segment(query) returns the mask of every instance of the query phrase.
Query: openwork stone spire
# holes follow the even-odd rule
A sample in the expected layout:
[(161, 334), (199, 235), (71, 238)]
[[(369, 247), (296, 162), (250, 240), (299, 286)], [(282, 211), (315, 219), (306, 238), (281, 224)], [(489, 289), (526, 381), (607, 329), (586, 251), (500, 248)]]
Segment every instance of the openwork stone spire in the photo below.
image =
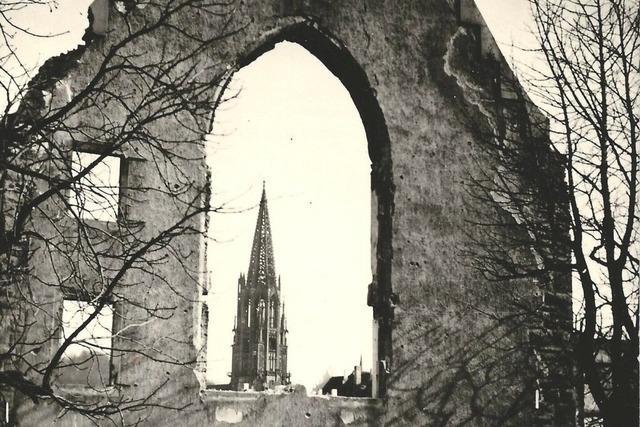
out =
[(247, 285), (257, 289), (274, 287), (277, 285), (270, 223), (267, 202), (265, 185), (263, 180), (263, 188), (251, 253), (247, 279)]

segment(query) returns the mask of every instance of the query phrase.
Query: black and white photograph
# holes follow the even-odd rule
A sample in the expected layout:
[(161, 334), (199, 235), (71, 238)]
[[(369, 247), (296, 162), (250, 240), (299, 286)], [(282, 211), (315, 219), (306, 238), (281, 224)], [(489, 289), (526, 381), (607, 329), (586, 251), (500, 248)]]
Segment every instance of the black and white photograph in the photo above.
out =
[(0, 427), (390, 426), (639, 427), (640, 203), (638, 140), (640, 129), (640, 2), (631, 0), (0, 0)]

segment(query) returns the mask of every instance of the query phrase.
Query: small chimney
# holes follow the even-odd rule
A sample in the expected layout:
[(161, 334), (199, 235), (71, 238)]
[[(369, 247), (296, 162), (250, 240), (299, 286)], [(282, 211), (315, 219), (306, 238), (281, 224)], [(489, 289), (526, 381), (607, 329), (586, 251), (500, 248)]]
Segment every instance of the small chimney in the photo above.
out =
[(355, 385), (360, 385), (362, 381), (362, 366), (357, 366), (354, 366), (354, 377)]

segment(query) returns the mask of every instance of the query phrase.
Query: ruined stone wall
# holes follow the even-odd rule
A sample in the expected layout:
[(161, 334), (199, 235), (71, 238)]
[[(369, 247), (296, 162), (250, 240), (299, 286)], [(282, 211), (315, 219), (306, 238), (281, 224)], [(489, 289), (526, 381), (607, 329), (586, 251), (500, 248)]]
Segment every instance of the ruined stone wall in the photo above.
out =
[[(145, 414), (145, 425), (428, 425), (571, 425), (573, 397), (555, 389), (536, 411), (534, 394), (539, 373), (530, 352), (528, 323), (510, 319), (512, 290), (483, 280), (459, 253), (469, 234), (469, 220), (479, 201), (470, 196), (465, 185), (471, 175), (493, 166), (469, 125), (469, 116), (490, 129), (496, 126), (504, 104), (500, 76), (510, 73), (472, 2), (435, 0), (396, 2), (380, 1), (320, 1), (244, 0), (236, 3), (235, 24), (246, 28), (220, 43), (215, 52), (207, 52), (212, 61), (236, 70), (280, 40), (297, 41), (319, 57), (345, 84), (361, 114), (367, 135), (372, 163), (372, 183), (378, 228), (374, 233), (376, 286), (372, 303), (380, 329), (378, 352), (381, 357), (381, 398), (376, 400), (333, 399), (306, 396), (302, 389), (286, 395), (262, 395), (201, 391), (194, 373), (183, 367), (166, 369), (147, 360), (123, 359), (121, 379), (127, 393), (147, 393), (166, 379), (170, 380), (155, 398), (170, 406), (190, 405), (181, 411), (157, 408)], [(172, 319), (135, 330), (142, 341), (161, 334), (175, 337), (179, 344), (172, 351), (179, 360), (196, 359), (193, 342), (195, 306), (186, 299), (171, 301), (179, 307)], [(130, 207), (133, 214), (151, 228), (162, 227), (175, 213), (159, 197)], [(110, 35), (102, 42), (92, 44), (65, 80), (78, 89), (90, 77)], [(47, 425), (60, 410), (45, 404), (36, 407), (26, 400), (18, 412), (21, 425)], [(198, 300), (199, 286), (168, 265), (165, 270), (177, 286), (194, 301)], [(180, 24), (213, 32), (221, 23), (215, 17), (184, 15)], [(142, 158), (136, 175), (142, 186), (160, 185)], [(58, 422), (62, 425), (89, 425), (81, 416), (66, 413)], [(112, 8), (109, 25), (115, 35), (123, 30), (123, 22)], [(138, 48), (149, 53), (169, 41), (158, 39)], [(145, 294), (145, 298), (165, 302), (165, 293), (159, 288)], [(194, 170), (194, 179), (205, 179), (204, 163)], [(518, 292), (536, 299), (534, 290), (521, 285)], [(565, 300), (570, 291), (565, 277), (559, 292)], [(181, 242), (184, 248), (200, 247), (192, 237)], [(166, 118), (161, 130), (171, 132), (173, 118)], [(572, 312), (559, 310), (552, 314), (570, 320)], [(471, 77), (481, 68), (482, 79)], [(144, 8), (132, 13), (145, 14)]]

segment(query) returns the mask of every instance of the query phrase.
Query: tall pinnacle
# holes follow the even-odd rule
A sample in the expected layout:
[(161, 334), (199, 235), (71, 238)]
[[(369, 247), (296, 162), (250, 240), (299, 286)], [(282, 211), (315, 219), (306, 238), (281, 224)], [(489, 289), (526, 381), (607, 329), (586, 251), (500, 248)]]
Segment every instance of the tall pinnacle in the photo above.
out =
[(276, 276), (271, 233), (268, 210), (265, 183), (263, 180), (263, 189), (259, 207), (259, 211), (254, 236), (247, 278), (247, 285), (251, 287), (272, 287), (276, 286)]
[(287, 340), (286, 319), (284, 312), (284, 304), (281, 300), (279, 280), (275, 270), (274, 257), (265, 182), (263, 186), (246, 280), (242, 275), (238, 281), (237, 320), (234, 335), (232, 358), (231, 385), (236, 390), (242, 390), (246, 383), (253, 384), (256, 390), (288, 384), (290, 375), (287, 370)]

